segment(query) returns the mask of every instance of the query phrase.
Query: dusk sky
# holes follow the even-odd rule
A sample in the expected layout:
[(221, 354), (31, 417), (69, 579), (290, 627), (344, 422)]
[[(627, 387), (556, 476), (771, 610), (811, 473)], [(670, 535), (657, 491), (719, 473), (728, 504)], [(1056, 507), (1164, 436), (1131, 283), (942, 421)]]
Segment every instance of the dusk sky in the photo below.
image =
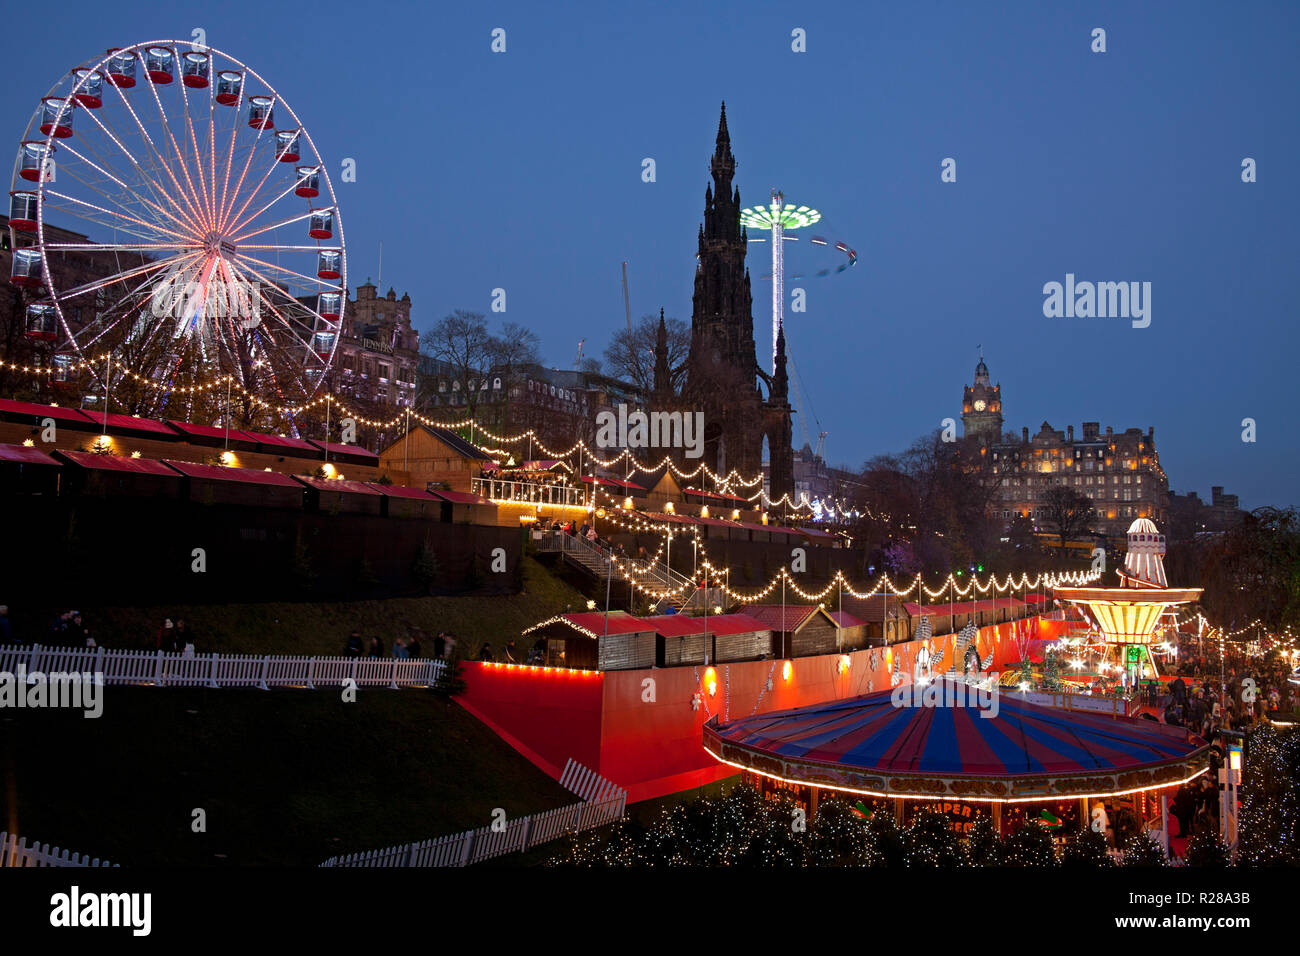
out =
[[(806, 283), (808, 312), (787, 315), (787, 335), (811, 442), (825, 429), (830, 462), (857, 466), (957, 417), (982, 344), (993, 379), (1002, 383), (1007, 429), (1098, 421), (1117, 429), (1153, 426), (1163, 466), (1178, 493), (1222, 484), (1246, 506), (1299, 504), (1300, 443), (1295, 426), (1300, 185), (1288, 164), (1300, 155), (1300, 8), (1293, 4), (1070, 4), (1066, 5), (713, 3), (369, 4), (59, 4), (58, 29), (44, 29), (39, 6), (11, 36), (0, 106), (15, 150), (34, 105), (62, 74), (114, 46), (155, 39), (189, 39), (193, 29), (267, 78), (296, 110), (331, 167), (346, 233), (351, 286), (378, 275), (383, 240), (382, 287), (410, 293), (417, 329), (459, 307), (528, 325), (540, 336), (547, 365), (571, 368), (579, 338), (597, 358), (624, 320), (619, 264), (627, 259), (634, 318), (660, 309), (689, 322), (696, 243), (721, 99), (725, 98), (742, 202), (764, 203), (772, 186), (826, 214), (819, 231), (858, 250), (855, 269)], [(1043, 286), (1070, 273), (1079, 281), (1151, 282), (1151, 326), (1139, 329), (1123, 318), (1045, 318)], [(770, 349), (769, 246), (749, 247), (759, 359)], [(344, 157), (357, 160), (357, 183), (338, 181)], [(491, 292), (506, 289), (507, 313), (491, 315)], [(956, 183), (939, 180), (944, 158), (956, 159)], [(1242, 160), (1256, 160), (1258, 182), (1242, 183)], [(506, 30), (506, 53), (491, 52), (491, 30)], [(1257, 442), (1242, 442), (1243, 418), (1257, 422)], [(1106, 29), (1106, 53), (1090, 51), (1096, 27)], [(791, 51), (794, 29), (806, 30), (807, 53)], [(642, 159), (655, 159), (656, 182), (642, 182)]]

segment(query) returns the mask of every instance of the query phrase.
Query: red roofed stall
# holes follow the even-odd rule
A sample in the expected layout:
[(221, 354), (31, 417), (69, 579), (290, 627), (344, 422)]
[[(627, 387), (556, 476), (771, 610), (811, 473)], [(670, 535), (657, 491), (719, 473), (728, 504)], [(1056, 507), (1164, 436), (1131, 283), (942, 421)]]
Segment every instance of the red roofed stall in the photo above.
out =
[(375, 482), (366, 483), (382, 496), (382, 514), (388, 517), (417, 518), (426, 518), (434, 520), (440, 519), (443, 500), (428, 491), (400, 485), (388, 485)]
[(150, 497), (156, 496), (177, 499), (181, 496), (183, 477), (175, 470), (156, 460), (60, 449), (52, 454), (68, 464), (65, 473), (68, 488), (78, 493), (111, 493)]
[(264, 507), (303, 508), (306, 492), (302, 484), (291, 477), (275, 472), (185, 462), (168, 459), (163, 462), (187, 479), (189, 500), (197, 503), (250, 505)]
[(0, 444), (0, 491), (15, 494), (41, 494), (56, 495), (59, 490), (61, 463), (37, 448), (20, 445)]
[(654, 627), (656, 634), (656, 666), (664, 667), (686, 664), (704, 664), (707, 655), (709, 662), (725, 662), (760, 659), (771, 654), (772, 632), (761, 622), (746, 613), (700, 616), (678, 614), (652, 616), (641, 619)]
[(343, 479), (328, 479), (306, 476), (294, 476), (296, 480), (307, 487), (307, 510), (336, 514), (342, 513), (380, 515), (383, 509), (383, 495), (368, 483)]
[(546, 659), (549, 665), (585, 669), (611, 670), (654, 667), (656, 646), (654, 625), (621, 611), (567, 613), (528, 629), (524, 634), (545, 638), (547, 646)]

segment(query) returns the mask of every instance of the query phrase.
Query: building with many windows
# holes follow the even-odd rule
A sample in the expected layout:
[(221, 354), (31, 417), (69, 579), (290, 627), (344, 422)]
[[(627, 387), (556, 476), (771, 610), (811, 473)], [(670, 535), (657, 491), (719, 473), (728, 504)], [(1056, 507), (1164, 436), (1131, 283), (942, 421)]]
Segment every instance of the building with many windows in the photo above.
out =
[(357, 288), (356, 298), (348, 303), (344, 318), (343, 334), (336, 351), (333, 369), (340, 391), (363, 400), (377, 410), (407, 407), (414, 403), (417, 371), (419, 365), (418, 334), (411, 326), (409, 293), (399, 299), (391, 287), (385, 297), (378, 297), (376, 285), (368, 281)]
[(1000, 386), (989, 387), (987, 367), (981, 357), (974, 386), (965, 387), (963, 418), (966, 438), (976, 439), (990, 460), (989, 479), (999, 485), (993, 508), (996, 516), (1009, 521), (1018, 516), (1031, 518), (1040, 529), (1047, 530), (1050, 516), (1048, 493), (1053, 487), (1068, 486), (1091, 499), (1096, 514), (1089, 530), (1107, 535), (1122, 535), (1135, 518), (1148, 518), (1160, 525), (1167, 523), (1170, 498), (1168, 480), (1161, 467), (1154, 440), (1154, 429), (1129, 428), (1118, 434), (1109, 426), (1103, 432), (1098, 422), (1084, 422), (1078, 437), (1072, 424), (1063, 431), (1054, 429), (1046, 421), (1032, 438), (1025, 427), (1017, 441), (1012, 434), (992, 438), (993, 414), (1000, 430), (1002, 419)]

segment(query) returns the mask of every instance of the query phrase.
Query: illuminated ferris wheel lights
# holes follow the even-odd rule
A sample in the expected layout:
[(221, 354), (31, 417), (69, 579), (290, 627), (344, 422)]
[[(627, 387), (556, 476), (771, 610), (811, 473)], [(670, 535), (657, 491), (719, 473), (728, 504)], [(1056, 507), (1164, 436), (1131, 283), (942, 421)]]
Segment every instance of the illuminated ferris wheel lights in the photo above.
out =
[[(321, 158), (295, 113), (257, 73), (223, 52), (168, 40), (109, 49), (98, 61), (73, 68), (42, 98), (20, 143), (11, 189), (12, 286), (35, 294), (25, 306), (27, 338), (58, 345), (46, 359), (55, 383), (72, 384), (67, 371), (167, 381), (157, 401), (194, 391), (186, 382), (211, 374), (227, 375), (244, 389), (314, 393), (337, 348), (346, 286), (346, 253), (336, 200)], [(90, 241), (70, 242), (52, 230), (54, 224), (86, 234)], [(111, 365), (88, 361), (92, 346), (102, 357), (119, 351)], [(142, 71), (145, 90), (128, 97)], [(275, 116), (288, 114), (284, 129), (275, 130)], [(51, 272), (53, 255), (68, 268)], [(94, 277), (61, 286), (71, 275)], [(56, 148), (61, 175), (53, 181)], [(326, 209), (311, 207), (323, 195)]]

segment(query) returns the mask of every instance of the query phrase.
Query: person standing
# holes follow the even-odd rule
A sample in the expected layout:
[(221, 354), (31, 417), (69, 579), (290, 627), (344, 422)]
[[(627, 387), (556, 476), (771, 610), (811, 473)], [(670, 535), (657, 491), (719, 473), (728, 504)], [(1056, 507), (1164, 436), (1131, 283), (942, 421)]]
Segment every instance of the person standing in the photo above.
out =
[(444, 632), (439, 632), (434, 639), (433, 649), (434, 659), (442, 659), (446, 656), (447, 644), (446, 638)]
[(384, 649), (382, 640), (377, 635), (371, 638), (369, 646), (369, 657), (373, 659), (384, 658)]
[(362, 639), (359, 631), (354, 630), (347, 639), (344, 650), (344, 656), (351, 658), (360, 658), (363, 648)]
[(156, 645), (159, 650), (168, 651), (172, 650), (174, 629), (174, 623), (169, 617), (164, 621), (158, 633)]
[(419, 640), (418, 632), (413, 633), (407, 645), (408, 656), (412, 659), (419, 659), (421, 656), (421, 644)]
[(393, 655), (394, 659), (409, 659), (409, 654), (406, 642), (402, 637), (398, 637), (395, 642), (393, 650)]
[(444, 656), (446, 660), (453, 660), (456, 646), (456, 640), (453, 634), (447, 634), (445, 641), (445, 649)]

